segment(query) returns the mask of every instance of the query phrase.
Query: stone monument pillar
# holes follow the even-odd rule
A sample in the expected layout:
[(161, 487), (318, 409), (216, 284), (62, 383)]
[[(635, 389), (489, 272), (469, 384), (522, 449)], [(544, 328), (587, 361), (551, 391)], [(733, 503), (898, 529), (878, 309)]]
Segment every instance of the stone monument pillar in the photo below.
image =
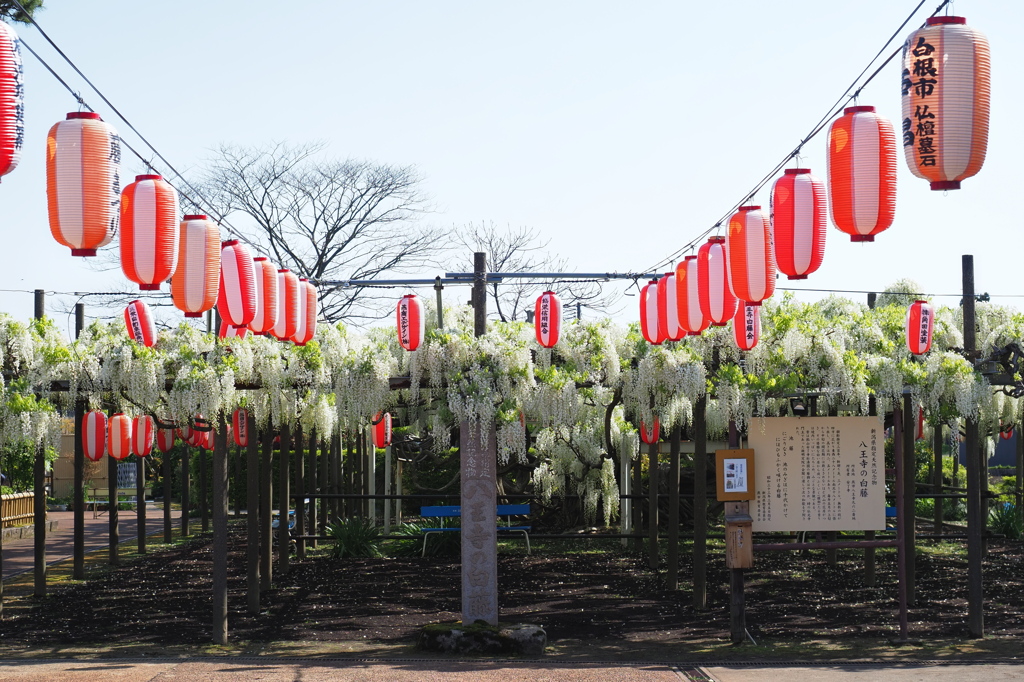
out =
[(467, 421), (460, 425), (461, 472), (462, 616), (463, 626), (482, 620), (493, 626), (498, 624), (497, 578), (496, 471), (496, 437), (493, 423), (481, 427), (487, 430), (485, 439), (481, 439), (480, 430), (472, 429)]

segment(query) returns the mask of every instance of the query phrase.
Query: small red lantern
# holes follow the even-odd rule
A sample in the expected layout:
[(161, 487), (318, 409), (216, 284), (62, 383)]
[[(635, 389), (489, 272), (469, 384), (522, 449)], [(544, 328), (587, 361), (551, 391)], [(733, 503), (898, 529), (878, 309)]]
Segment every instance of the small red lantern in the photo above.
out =
[(125, 321), (129, 336), (134, 341), (146, 347), (151, 347), (155, 344), (157, 337), (155, 326), (148, 304), (140, 300), (133, 300), (126, 308), (124, 312)]
[(929, 352), (933, 335), (934, 313), (932, 306), (926, 300), (916, 300), (908, 309), (905, 322), (907, 347), (912, 354), (919, 355)]
[(277, 340), (289, 341), (294, 335), (298, 325), (298, 319), (300, 300), (299, 278), (294, 273), (287, 269), (278, 269), (278, 295), (277, 318), (271, 332)]
[(178, 220), (178, 198), (176, 190), (160, 176), (161, 175), (136, 175), (136, 181), (128, 185), (122, 192), (120, 230), (119, 238), (122, 270), (128, 279), (138, 284), (141, 290), (159, 290), (162, 283), (175, 273), (177, 267), (179, 243)]
[(146, 457), (151, 453), (154, 444), (155, 432), (155, 423), (152, 417), (148, 415), (142, 415), (134, 418), (132, 422), (131, 439), (131, 446), (132, 453), (138, 457)]
[(660, 322), (664, 327), (664, 333), (667, 340), (678, 341), (686, 335), (686, 331), (680, 324), (678, 315), (677, 288), (674, 271), (666, 274), (657, 280), (657, 294), (658, 316)]
[(828, 158), (829, 200), (833, 221), (839, 230), (850, 235), (853, 242), (872, 242), (877, 234), (889, 228), (894, 220), (896, 197), (896, 139), (892, 124), (888, 119), (876, 113), (874, 106), (855, 106), (844, 109), (844, 115), (834, 121), (830, 130)]
[(318, 310), (317, 305), (317, 288), (305, 278), (300, 278), (299, 283), (299, 301), (298, 324), (296, 331), (292, 339), (297, 346), (305, 346), (315, 335)]
[(649, 427), (641, 420), (639, 432), (640, 431), (642, 441), (646, 444), (652, 444), (657, 443), (660, 437), (660, 430), (659, 419), (655, 416), (652, 427)]
[(768, 218), (761, 211), (761, 206), (741, 206), (729, 220), (726, 242), (726, 250), (729, 265), (728, 270), (729, 286), (736, 298), (755, 306), (773, 295), (775, 289), (776, 267)]
[(157, 445), (161, 452), (165, 453), (169, 451), (174, 445), (176, 437), (175, 429), (161, 428), (157, 430), (156, 441)]
[(760, 306), (751, 305), (744, 301), (740, 301), (734, 320), (734, 339), (737, 346), (741, 351), (750, 351), (756, 346), (759, 340), (760, 330), (759, 314)]
[(106, 451), (107, 427), (107, 416), (101, 411), (96, 410), (86, 413), (83, 418), (82, 431), (82, 442), (85, 455), (90, 461), (98, 461), (102, 458)]
[(666, 340), (665, 326), (660, 319), (657, 301), (657, 290), (658, 284), (656, 280), (652, 280), (640, 290), (640, 323), (642, 335), (648, 342), (654, 345), (660, 345)]
[(263, 335), (270, 332), (273, 328), (277, 318), (278, 294), (278, 283), (277, 268), (265, 257), (254, 257), (254, 280), (256, 296), (256, 314), (249, 326), (250, 331), (257, 335)]
[(256, 298), (254, 261), (249, 249), (237, 240), (233, 239), (223, 242), (221, 250), (221, 265), (217, 308), (221, 318), (229, 324), (238, 327), (246, 327), (256, 316)]
[(558, 343), (561, 325), (561, 303), (556, 293), (552, 291), (546, 291), (539, 296), (536, 302), (534, 320), (536, 337), (539, 344), (545, 348), (552, 348)]
[(823, 259), (827, 227), (826, 189), (823, 181), (811, 174), (810, 169), (787, 169), (784, 175), (775, 182), (772, 191), (771, 215), (776, 263), (779, 271), (787, 275), (790, 280), (804, 279), (819, 268)]
[(713, 326), (724, 326), (735, 315), (737, 300), (729, 287), (726, 254), (725, 237), (716, 236), (711, 238), (698, 250), (697, 263), (698, 291), (700, 310)]
[(24, 129), (24, 100), (23, 69), (18, 35), (8, 24), (0, 22), (0, 80), (0, 177), (14, 170), (20, 160)]
[(386, 412), (382, 414), (378, 413), (374, 419), (373, 428), (373, 440), (375, 448), (382, 449), (391, 445), (392, 441), (392, 418), (390, 414)]
[(1014, 433), (1014, 429), (1011, 427), (1004, 430), (1000, 430), (1000, 438), (1003, 440), (1009, 440), (1013, 438)]
[(248, 413), (246, 409), (238, 408), (232, 414), (231, 424), (234, 443), (239, 447), (247, 447), (249, 435), (248, 428)]
[(415, 351), (422, 343), (425, 333), (425, 318), (422, 305), (419, 298), (413, 294), (407, 294), (399, 301), (396, 311), (396, 323), (399, 342), (406, 351)]
[(116, 413), (110, 417), (108, 427), (108, 436), (107, 445), (108, 455), (117, 460), (122, 460), (128, 457), (131, 452), (132, 430), (132, 419), (123, 413)]

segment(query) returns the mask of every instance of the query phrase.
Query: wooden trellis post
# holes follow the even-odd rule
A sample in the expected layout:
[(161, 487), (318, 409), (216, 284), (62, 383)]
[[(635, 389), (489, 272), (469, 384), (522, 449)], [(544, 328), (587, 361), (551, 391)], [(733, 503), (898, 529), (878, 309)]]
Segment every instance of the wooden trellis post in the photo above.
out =
[(707, 397), (705, 393), (697, 399), (693, 411), (693, 422), (694, 456), (693, 460), (694, 480), (694, 529), (693, 552), (693, 607), (699, 610), (707, 609), (707, 591), (706, 587), (707, 571), (707, 462), (706, 417)]
[(213, 546), (213, 611), (212, 616), (213, 642), (219, 645), (226, 645), (228, 641), (227, 557), (228, 549), (227, 527), (228, 509), (228, 495), (227, 430), (224, 416), (221, 412), (214, 440), (214, 448), (212, 468)]
[(247, 611), (252, 614), (258, 613), (260, 609), (260, 517), (258, 434), (253, 414), (247, 410), (247, 426), (248, 442), (246, 447), (247, 467), (247, 498), (246, 502), (247, 510)]

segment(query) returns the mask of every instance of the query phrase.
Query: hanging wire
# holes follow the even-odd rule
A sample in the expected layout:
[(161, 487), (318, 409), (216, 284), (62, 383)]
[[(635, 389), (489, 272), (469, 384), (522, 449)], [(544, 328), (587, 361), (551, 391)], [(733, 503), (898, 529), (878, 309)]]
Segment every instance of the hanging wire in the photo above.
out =
[[(900, 34), (921, 8), (927, 0), (921, 0), (918, 4), (849, 86), (812, 129), (798, 144), (794, 150), (789, 153), (746, 194), (743, 199), (735, 204), (711, 227), (705, 230), (665, 259), (644, 270), (653, 271), (670, 264), (687, 251), (692, 249), (723, 224), (727, 222), (733, 213), (741, 206), (748, 205), (755, 195), (793, 159), (798, 157), (804, 145), (815, 137), (851, 102), (856, 100), (862, 90), (901, 52), (902, 46), (898, 47), (887, 59), (850, 94), (864, 75)], [(943, 0), (939, 6), (930, 15), (935, 16), (952, 1)]]

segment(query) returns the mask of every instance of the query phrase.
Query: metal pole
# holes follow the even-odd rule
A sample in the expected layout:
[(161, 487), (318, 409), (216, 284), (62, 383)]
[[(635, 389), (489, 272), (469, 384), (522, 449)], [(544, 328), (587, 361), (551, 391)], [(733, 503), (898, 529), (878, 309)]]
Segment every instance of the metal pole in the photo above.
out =
[(278, 527), (278, 570), (282, 576), (288, 573), (290, 558), (289, 516), (290, 474), (291, 436), (289, 425), (286, 421), (281, 428), (281, 438), (279, 464)]
[(437, 325), (439, 329), (444, 329), (443, 308), (443, 304), (442, 295), (443, 287), (440, 276), (437, 276), (434, 286), (436, 294), (437, 318)]
[(473, 299), (474, 313), (474, 334), (478, 337), (486, 334), (487, 308), (487, 293), (486, 289), (487, 277), (486, 263), (487, 254), (483, 252), (474, 252), (474, 261)]
[(145, 488), (145, 457), (136, 457), (136, 482), (137, 526), (137, 548), (139, 554), (146, 554), (147, 550), (146, 545), (146, 511)]
[(693, 551), (693, 607), (698, 610), (705, 610), (707, 606), (706, 576), (707, 572), (707, 462), (706, 417), (707, 397), (705, 393), (696, 402), (693, 412), (693, 425), (694, 451), (693, 465), (694, 475), (694, 528)]
[(85, 579), (84, 553), (84, 521), (85, 515), (84, 474), (85, 458), (82, 437), (86, 402), (80, 398), (75, 401), (74, 478), (73, 560), (73, 577), (77, 580)]
[(903, 454), (905, 461), (903, 473), (904, 516), (898, 517), (904, 525), (904, 539), (906, 554), (907, 599), (909, 604), (916, 604), (916, 459), (915, 452), (916, 418), (911, 395), (907, 392), (903, 397)]
[(213, 571), (212, 638), (215, 644), (226, 645), (228, 640), (227, 556), (228, 552), (227, 524), (228, 510), (227, 428), (223, 412), (219, 416), (217, 430), (214, 437), (214, 448), (212, 468), (213, 544)]
[(260, 525), (260, 590), (269, 590), (272, 586), (272, 563), (273, 545), (272, 522), (272, 462), (274, 435), (273, 427), (268, 423), (263, 435), (263, 454), (260, 469), (260, 496), (259, 503)]
[(668, 483), (669, 509), (667, 584), (668, 590), (678, 590), (679, 538), (680, 511), (679, 506), (680, 455), (681, 427), (677, 425), (672, 428), (670, 439), (670, 470)]
[[(971, 636), (979, 638), (984, 637), (983, 584), (983, 535), (984, 521), (983, 514), (981, 453), (977, 420), (968, 418), (965, 427), (965, 455), (967, 471), (968, 579), (968, 625)], [(977, 360), (973, 255), (962, 255), (964, 354), (971, 363)]]
[(248, 410), (246, 431), (248, 438), (246, 449), (247, 467), (247, 498), (246, 502), (247, 512), (246, 520), (247, 528), (246, 546), (247, 558), (247, 611), (252, 614), (258, 613), (260, 609), (260, 554), (259, 550), (260, 524), (259, 465), (258, 436), (254, 417)]

